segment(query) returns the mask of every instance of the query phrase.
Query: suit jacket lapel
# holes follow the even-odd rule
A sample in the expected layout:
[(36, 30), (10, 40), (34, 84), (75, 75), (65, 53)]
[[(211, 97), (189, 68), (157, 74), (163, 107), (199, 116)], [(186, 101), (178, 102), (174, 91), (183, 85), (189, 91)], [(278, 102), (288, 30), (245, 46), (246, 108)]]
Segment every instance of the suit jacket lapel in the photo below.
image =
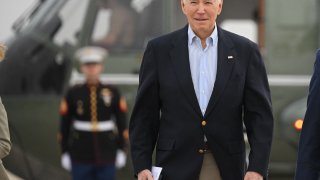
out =
[(213, 91), (209, 101), (205, 115), (206, 118), (210, 112), (214, 109), (218, 102), (220, 97), (224, 90), (224, 89), (228, 82), (234, 66), (234, 63), (236, 59), (236, 54), (233, 50), (233, 45), (232, 41), (228, 38), (220, 28), (218, 28), (218, 49), (217, 70), (216, 79)]
[(183, 28), (177, 37), (172, 43), (172, 49), (170, 53), (171, 58), (179, 83), (184, 94), (194, 109), (198, 114), (202, 116), (202, 115), (197, 98), (195, 92), (193, 84), (192, 79), (189, 60), (188, 43), (188, 37), (187, 32), (188, 26), (184, 27), (186, 28)]

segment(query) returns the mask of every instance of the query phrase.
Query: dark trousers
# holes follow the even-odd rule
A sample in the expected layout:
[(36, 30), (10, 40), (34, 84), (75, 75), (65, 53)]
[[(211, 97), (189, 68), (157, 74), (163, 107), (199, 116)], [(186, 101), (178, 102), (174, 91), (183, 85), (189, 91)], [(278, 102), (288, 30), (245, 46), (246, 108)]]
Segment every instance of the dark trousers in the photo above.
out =
[(313, 167), (309, 165), (303, 164), (305, 165), (299, 164), (298, 163), (297, 168), (295, 176), (295, 180), (320, 180), (320, 171), (314, 167)]
[(112, 164), (104, 165), (100, 165), (88, 164), (84, 163), (72, 162), (72, 179), (75, 180), (115, 180), (115, 174), (116, 170), (114, 165)]

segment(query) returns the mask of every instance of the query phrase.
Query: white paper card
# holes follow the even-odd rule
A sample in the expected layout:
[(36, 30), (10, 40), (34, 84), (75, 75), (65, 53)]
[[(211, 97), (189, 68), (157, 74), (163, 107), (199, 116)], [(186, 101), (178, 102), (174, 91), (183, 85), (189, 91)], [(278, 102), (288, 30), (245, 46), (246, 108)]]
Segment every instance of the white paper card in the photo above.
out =
[(162, 167), (160, 167), (152, 166), (152, 175), (154, 179), (155, 180), (159, 180), (160, 175), (162, 170)]

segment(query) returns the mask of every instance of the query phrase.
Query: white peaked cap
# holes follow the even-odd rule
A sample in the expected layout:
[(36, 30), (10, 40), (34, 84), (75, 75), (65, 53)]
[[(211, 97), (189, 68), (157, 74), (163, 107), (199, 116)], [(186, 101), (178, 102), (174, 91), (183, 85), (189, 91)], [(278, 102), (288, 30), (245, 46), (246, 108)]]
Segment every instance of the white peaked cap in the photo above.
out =
[(102, 63), (107, 57), (108, 53), (106, 49), (100, 47), (92, 46), (85, 46), (87, 47), (83, 47), (77, 50), (75, 55), (77, 59), (78, 59), (81, 64), (94, 63)]

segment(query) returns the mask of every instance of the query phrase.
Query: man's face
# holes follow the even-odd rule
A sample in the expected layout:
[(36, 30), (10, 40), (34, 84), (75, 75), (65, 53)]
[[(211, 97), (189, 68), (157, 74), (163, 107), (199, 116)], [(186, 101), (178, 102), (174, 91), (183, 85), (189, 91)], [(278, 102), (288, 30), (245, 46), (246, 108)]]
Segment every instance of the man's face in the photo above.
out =
[(217, 16), (221, 13), (222, 8), (223, 0), (181, 0), (181, 4), (183, 12), (186, 16), (189, 23), (192, 29), (196, 34), (209, 33), (213, 31), (215, 24)]
[(85, 64), (81, 65), (81, 70), (87, 79), (94, 80), (98, 78), (101, 73), (103, 69), (102, 65), (98, 63), (88, 63), (90, 64)]

